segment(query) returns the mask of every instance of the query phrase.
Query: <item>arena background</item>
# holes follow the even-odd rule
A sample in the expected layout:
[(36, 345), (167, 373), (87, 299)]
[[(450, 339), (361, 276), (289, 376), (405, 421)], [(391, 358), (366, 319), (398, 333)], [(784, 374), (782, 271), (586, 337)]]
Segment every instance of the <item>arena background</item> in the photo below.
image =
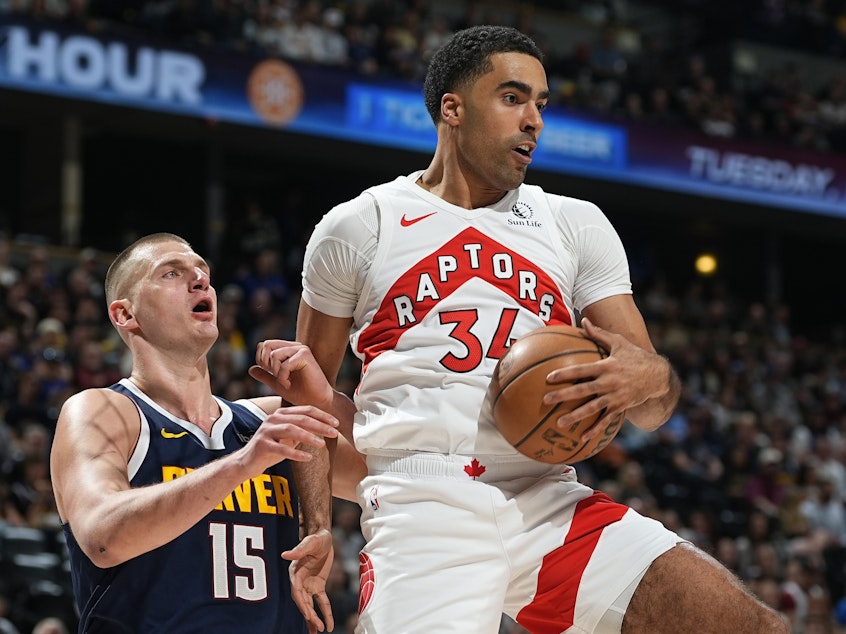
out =
[[(430, 152), (291, 131), (284, 125), (238, 124), (219, 117), (188, 116), (24, 89), (0, 82), (0, 229), (10, 238), (16, 263), (23, 268), (34, 246), (46, 245), (58, 262), (71, 263), (83, 248), (94, 249), (101, 264), (139, 234), (168, 230), (187, 237), (210, 258), (224, 280), (249, 263), (241, 246), (250, 208), (258, 208), (279, 227), (284, 274), (295, 293), (298, 281), (297, 258), (312, 226), (330, 207), (355, 195), (368, 186), (426, 166)], [(842, 276), (846, 239), (846, 191), (840, 192), (842, 208), (821, 212), (796, 202), (783, 206), (687, 193), (605, 178), (590, 178), (573, 170), (531, 168), (528, 180), (554, 192), (590, 200), (599, 205), (619, 230), (629, 253), (637, 295), (666, 281), (670, 294), (682, 298), (700, 285), (705, 299), (725, 294), (745, 306), (759, 301), (770, 309), (789, 306), (791, 331), (842, 353), (845, 303)], [(649, 56), (646, 41), (661, 40), (664, 61), (675, 57), (679, 70), (690, 55), (704, 54), (721, 93), (734, 95), (745, 117), (769, 68), (792, 64), (820, 102), (830, 81), (844, 71), (846, 5), (842, 2), (687, 2), (678, 2), (393, 3), (398, 14), (426, 4), (427, 25), (443, 14), (453, 26), (477, 17), (530, 27), (542, 37), (560, 74), (583, 69), (577, 50), (597, 44), (609, 23), (642, 47), (629, 60), (631, 70)], [(112, 39), (178, 46), (180, 50), (207, 52), (212, 48), (205, 39), (170, 41), (160, 31), (126, 19), (129, 4), (137, 14), (142, 3), (90, 3), (79, 21), (46, 19), (40, 10), (0, 0), (0, 33), (12, 23), (61, 28)], [(827, 142), (799, 146), (798, 132), (786, 135), (774, 127), (753, 139), (756, 148), (772, 148), (773, 156), (796, 151), (821, 163), (834, 165), (836, 185), (843, 187), (846, 120), (826, 130)], [(630, 130), (639, 124), (621, 99), (609, 107), (591, 108), (591, 99), (573, 100), (569, 94), (551, 109)], [(735, 54), (740, 43), (752, 43), (758, 56), (757, 87)], [(717, 274), (703, 277), (694, 270), (694, 259), (705, 251), (718, 256)], [(214, 54), (237, 59), (285, 56), (226, 48)], [(351, 12), (352, 5), (312, 2), (325, 17), (327, 8)], [(700, 134), (704, 144), (714, 138), (685, 120), (685, 134)], [(764, 11), (783, 3), (786, 17), (779, 23)], [(748, 130), (739, 119), (734, 137), (749, 142)], [(410, 86), (419, 85), (419, 73), (401, 78)], [(813, 21), (813, 6), (826, 13), (823, 21)], [(315, 65), (288, 59), (297, 70)], [(31, 613), (17, 622), (29, 631)], [(8, 41), (0, 37), (0, 62)], [(68, 231), (68, 215), (78, 223)], [(826, 632), (838, 625), (833, 616)]]
[[(278, 126), (243, 126), (216, 119), (179, 116), (0, 88), (0, 226), (7, 234), (70, 247), (90, 246), (110, 253), (120, 248), (131, 235), (165, 228), (186, 235), (204, 252), (225, 257), (225, 238), (236, 236), (248, 199), (259, 200), (265, 212), (303, 231), (333, 205), (358, 193), (365, 187), (426, 166), (428, 153), (289, 132)], [(555, 192), (596, 202), (617, 226), (626, 244), (635, 274), (666, 277), (677, 293), (694, 277), (694, 256), (708, 250), (719, 257), (718, 281), (745, 298), (788, 303), (795, 308), (794, 318), (801, 329), (825, 334), (844, 311), (843, 293), (838, 292), (837, 276), (846, 235), (842, 214), (819, 213), (792, 203), (792, 209), (693, 195), (532, 167), (528, 180)], [(71, 240), (62, 232), (62, 218), (71, 204), (79, 207), (79, 228)], [(67, 180), (68, 128), (73, 129), (73, 183)], [(593, 112), (593, 116), (619, 125), (617, 112)], [(296, 210), (286, 207), (294, 190), (301, 199)], [(812, 67), (818, 57), (796, 54)], [(790, 141), (774, 137), (764, 141), (782, 145)], [(74, 200), (67, 201), (68, 188), (73, 189)], [(728, 90), (731, 79), (721, 79)]]
[[(133, 234), (165, 229), (189, 237), (199, 249), (207, 252), (207, 202), (210, 170), (216, 170), (225, 200), (227, 230), (235, 227), (249, 197), (258, 197), (267, 209), (284, 215), (284, 203), (294, 182), (303, 196), (299, 228), (309, 227), (333, 205), (354, 196), (365, 187), (426, 166), (427, 155), (304, 136), (134, 112), (101, 112), (83, 116), (83, 212), (79, 246), (92, 246), (110, 253), (120, 249)], [(633, 268), (650, 276), (665, 276), (678, 293), (695, 277), (694, 258), (705, 250), (719, 256), (718, 280), (748, 300), (780, 300), (794, 307), (795, 324), (804, 332), (823, 335), (841, 323), (846, 305), (840, 273), (846, 251), (846, 224), (842, 219), (574, 177), (532, 169), (527, 180), (551, 191), (596, 202), (614, 223), (628, 249)], [(61, 117), (76, 108), (85, 114), (86, 105), (14, 94), (1, 97), (0, 104), (0, 201), (3, 229), (13, 236), (23, 234), (58, 246), (60, 238)]]

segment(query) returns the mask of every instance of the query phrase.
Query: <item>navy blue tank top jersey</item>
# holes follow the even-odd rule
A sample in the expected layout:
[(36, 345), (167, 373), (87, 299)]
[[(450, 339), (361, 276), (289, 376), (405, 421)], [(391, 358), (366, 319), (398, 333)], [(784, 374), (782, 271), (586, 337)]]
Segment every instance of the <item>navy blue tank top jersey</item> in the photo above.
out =
[[(96, 567), (80, 549), (68, 524), (63, 527), (69, 547), (73, 584), (80, 615), (80, 633), (92, 634), (105, 633), (183, 634), (188, 633), (253, 633), (306, 634), (306, 624), (291, 596), (287, 562), (279, 555), (299, 542), (298, 503), (289, 461), (284, 461), (243, 483), (198, 523), (171, 542), (108, 570)], [(215, 397), (222, 411), (209, 436), (195, 425), (169, 414), (126, 379), (110, 387), (135, 401), (141, 417), (141, 434), (128, 466), (131, 487), (136, 488), (174, 479), (242, 447), (265, 418), (264, 412), (250, 401), (231, 402)]]

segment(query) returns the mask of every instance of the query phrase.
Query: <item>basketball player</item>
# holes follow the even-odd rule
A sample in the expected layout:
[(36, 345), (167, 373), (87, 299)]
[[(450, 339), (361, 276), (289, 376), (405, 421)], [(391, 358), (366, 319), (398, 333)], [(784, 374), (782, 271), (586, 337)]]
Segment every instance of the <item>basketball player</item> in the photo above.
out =
[[(324, 447), (324, 438), (337, 435), (335, 418), (312, 407), (282, 407), (278, 396), (230, 402), (212, 395), (206, 355), (217, 337), (217, 300), (206, 262), (181, 238), (171, 234), (155, 234), (137, 240), (112, 262), (105, 283), (109, 317), (133, 355), (132, 375), (109, 388), (85, 390), (67, 400), (60, 413), (51, 458), (52, 480), (70, 554), (74, 589), (80, 615), (80, 633), (131, 632), (178, 634), (184, 632), (251, 632), (306, 633), (306, 622), (292, 599), (288, 567), (279, 556), (299, 543), (298, 492), (309, 505), (328, 507), (329, 499), (309, 499), (326, 491), (328, 486), (295, 486), (291, 461), (309, 461), (311, 454), (298, 448)], [(314, 596), (326, 622), (333, 627), (327, 595), (319, 591)], [(331, 543), (327, 518), (324, 526), (311, 525), (318, 538)], [(326, 583), (305, 574), (297, 583), (307, 588)]]
[(481, 26), (458, 32), (431, 60), (424, 87), (426, 105), (437, 127), (438, 143), (428, 168), (372, 188), (331, 210), (316, 227), (306, 251), (296, 342), (267, 341), (259, 345), (257, 361), (283, 384), (297, 374), (314, 389), (308, 400), (297, 392), (292, 402), (308, 402), (335, 412), (346, 423), (318, 368), (334, 382), (349, 339), (363, 366), (353, 432), (356, 448), (366, 456), (368, 474), (358, 487), (366, 545), (361, 554), (360, 634), (469, 632), (495, 634), (503, 611), (533, 633), (788, 634), (782, 618), (750, 594), (726, 568), (661, 525), (579, 483), (573, 467), (535, 462), (516, 452), (495, 430), (484, 397), (495, 363), (513, 339), (544, 324), (573, 324), (578, 310), (587, 333), (611, 351), (608, 359), (551, 372), (547, 380), (560, 386), (547, 397), (550, 403), (591, 396), (586, 404), (558, 420), (564, 427), (586, 416), (605, 412), (589, 434), (601, 433), (621, 411), (638, 428), (654, 431), (670, 417), (679, 397), (679, 380), (667, 360), (656, 353), (632, 296), (625, 251), (615, 230), (594, 204), (544, 192), (523, 182), (542, 130), (549, 90), (540, 52), (532, 40), (510, 28)]

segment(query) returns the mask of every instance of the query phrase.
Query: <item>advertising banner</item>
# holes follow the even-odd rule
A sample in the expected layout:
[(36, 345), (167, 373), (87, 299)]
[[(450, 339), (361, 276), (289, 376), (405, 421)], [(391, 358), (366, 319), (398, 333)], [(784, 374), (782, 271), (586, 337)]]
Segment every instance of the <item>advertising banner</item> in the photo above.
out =
[[(46, 22), (33, 22), (0, 15), (0, 89), (24, 91), (112, 105), (347, 140), (380, 147), (431, 153), (435, 144), (435, 128), (425, 108), (420, 84), (384, 78), (365, 77), (335, 69), (231, 53), (186, 50), (177, 47), (64, 29)], [(681, 130), (597, 120), (551, 106), (544, 114), (545, 126), (532, 164), (534, 169), (760, 205), (846, 218), (846, 156), (809, 152), (781, 144), (754, 144)]]

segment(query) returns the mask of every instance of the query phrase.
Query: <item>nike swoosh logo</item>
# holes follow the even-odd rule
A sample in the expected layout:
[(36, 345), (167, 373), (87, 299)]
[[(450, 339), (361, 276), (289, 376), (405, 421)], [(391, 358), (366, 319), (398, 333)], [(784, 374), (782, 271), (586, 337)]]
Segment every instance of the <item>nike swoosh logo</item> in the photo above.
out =
[(422, 220), (434, 215), (438, 212), (432, 212), (421, 216), (409, 219), (404, 213), (400, 221), (401, 226), (406, 227), (410, 226)]
[(187, 434), (189, 432), (184, 431), (176, 433), (169, 432), (162, 428), (161, 433), (162, 437), (168, 439), (174, 439), (179, 438)]

